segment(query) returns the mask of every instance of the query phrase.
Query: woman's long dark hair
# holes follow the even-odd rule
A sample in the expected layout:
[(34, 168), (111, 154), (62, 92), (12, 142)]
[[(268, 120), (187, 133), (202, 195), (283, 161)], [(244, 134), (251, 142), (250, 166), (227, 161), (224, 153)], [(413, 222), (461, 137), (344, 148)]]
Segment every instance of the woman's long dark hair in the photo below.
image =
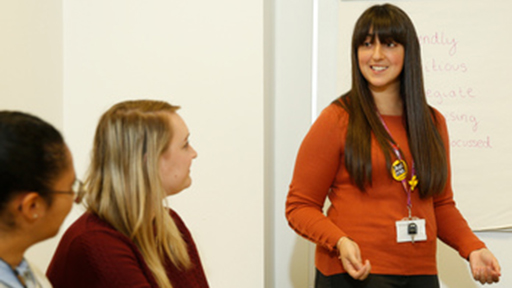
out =
[(352, 42), (352, 89), (335, 102), (339, 104), (347, 110), (350, 116), (348, 125), (345, 148), (345, 166), (357, 186), (364, 192), (367, 185), (371, 185), (372, 174), (371, 157), (371, 132), (375, 135), (376, 139), (384, 153), (389, 168), (392, 151), (390, 144), (393, 140), (383, 126), (376, 113), (377, 109), (366, 79), (362, 75), (358, 62), (358, 48), (363, 44), (370, 32), (383, 43), (393, 41), (403, 45), (405, 53), (403, 70), (400, 76), (400, 96), (404, 104), (404, 115), (410, 149), (415, 163), (416, 174), (419, 180), (418, 184), (420, 196), (424, 198), (441, 193), (446, 185), (448, 172), (445, 148), (437, 128), (437, 122), (433, 109), (428, 105), (425, 97), (421, 61), (420, 48), (416, 32), (411, 20), (403, 11), (394, 5), (386, 4), (372, 6), (363, 13), (355, 25)]

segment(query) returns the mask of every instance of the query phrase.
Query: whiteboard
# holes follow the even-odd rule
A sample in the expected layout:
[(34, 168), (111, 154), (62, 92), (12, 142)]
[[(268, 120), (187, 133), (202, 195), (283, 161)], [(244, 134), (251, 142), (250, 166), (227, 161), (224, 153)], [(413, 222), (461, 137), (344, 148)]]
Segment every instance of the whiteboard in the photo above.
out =
[[(512, 42), (509, 31), (512, 27), (512, 1), (507, 0), (467, 1), (453, 0), (419, 0), (417, 1), (388, 1), (403, 9), (410, 17), (415, 25), (421, 43), (426, 93), (429, 103), (446, 116), (450, 137), (452, 172), (452, 184), (457, 205), (473, 230), (500, 229), (512, 227), (512, 178), (512, 125), (509, 114), (512, 109), (512, 94), (508, 84), (512, 82), (512, 73), (508, 71), (512, 66)], [(339, 96), (350, 89), (351, 83), (350, 45), (353, 27), (357, 19), (365, 9), (381, 1), (339, 1), (339, 23), (337, 71), (337, 91)], [(319, 95), (318, 103), (328, 103), (333, 100), (332, 95)]]

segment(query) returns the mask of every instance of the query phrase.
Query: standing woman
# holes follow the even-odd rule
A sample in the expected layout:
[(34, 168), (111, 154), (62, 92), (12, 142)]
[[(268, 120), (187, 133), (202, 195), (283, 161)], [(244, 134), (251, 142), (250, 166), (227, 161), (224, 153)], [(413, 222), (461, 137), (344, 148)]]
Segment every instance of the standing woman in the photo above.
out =
[[(436, 263), (436, 238), (440, 239), (458, 251), (461, 256), (469, 260), (474, 278), (482, 283), (498, 282), (500, 275), (500, 268), (494, 256), (472, 232), (455, 205), (451, 184), (448, 134), (445, 119), (438, 111), (428, 105), (424, 93), (419, 43), (413, 24), (407, 15), (394, 5), (386, 4), (369, 7), (360, 17), (355, 26), (352, 42), (352, 89), (324, 109), (304, 139), (298, 154), (286, 205), (286, 215), (290, 225), (297, 233), (317, 243), (316, 256), (317, 275), (315, 284), (317, 288), (334, 287), (439, 287)], [(322, 211), (326, 196), (332, 202), (325, 217)]]
[(0, 111), (0, 287), (22, 288), (45, 287), (52, 287), (44, 275), (35, 267), (28, 263), (24, 257), (25, 251), (32, 245), (56, 235), (62, 223), (72, 207), (73, 202), (80, 190), (81, 184), (75, 177), (75, 172), (71, 155), (61, 135), (53, 126), (34, 116), (20, 112), (6, 111)]
[(60, 243), (47, 272), (48, 277), (56, 288), (80, 287), (95, 288), (155, 287), (170, 288), (206, 288), (208, 284), (192, 236), (178, 215), (162, 203), (168, 196), (176, 194), (191, 185), (190, 166), (197, 153), (188, 142), (189, 132), (184, 120), (176, 113), (177, 107), (161, 101), (142, 100), (121, 102), (113, 106), (101, 117), (95, 134), (91, 164), (86, 183), (87, 191), (84, 198), (88, 211), (67, 230)]

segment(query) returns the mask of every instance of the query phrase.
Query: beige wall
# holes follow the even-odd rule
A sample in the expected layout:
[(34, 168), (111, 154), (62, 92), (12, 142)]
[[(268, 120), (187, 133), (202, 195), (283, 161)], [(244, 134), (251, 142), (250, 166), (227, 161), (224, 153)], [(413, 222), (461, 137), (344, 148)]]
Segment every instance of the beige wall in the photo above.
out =
[[(192, 145), (200, 152), (192, 167), (193, 186), (179, 195), (169, 198), (171, 205), (182, 215), (195, 237), (212, 288), (229, 287), (305, 288), (312, 282), (309, 244), (290, 229), (284, 218), (284, 203), (297, 149), (310, 124), (312, 7), (310, 0), (190, 1), (153, 1), (149, 3), (131, 0), (87, 1), (0, 1), (0, 109), (19, 109), (31, 112), (51, 122), (62, 130), (74, 154), (78, 175), (83, 175), (87, 164), (94, 127), (100, 114), (112, 104), (123, 99), (145, 97), (164, 99), (183, 107), (180, 112), (190, 128)], [(466, 261), (441, 244), (439, 254), (439, 267), (443, 286), (452, 288), (481, 287), (470, 279)], [(505, 276), (502, 282), (494, 287), (507, 287), (510, 279), (505, 273), (511, 269), (510, 233), (480, 233), (482, 238), (502, 261)], [(34, 246), (26, 255), (45, 270), (59, 237)], [(80, 214), (81, 209), (75, 208), (64, 224), (63, 230)], [(267, 77), (267, 99), (263, 95), (263, 72)], [(320, 81), (326, 79), (329, 71), (319, 70)], [(266, 67), (264, 72), (264, 41), (267, 46)], [(263, 33), (265, 23), (269, 37), (264, 40)], [(268, 10), (264, 24), (263, 9), (266, 4)], [(264, 181), (269, 199), (264, 199)], [(336, 5), (337, 0), (322, 3)], [(327, 53), (324, 47), (319, 58)], [(265, 252), (270, 257), (264, 262)], [(268, 147), (264, 147), (265, 134)], [(326, 14), (321, 19), (331, 19)]]
[(137, 98), (159, 98), (181, 106), (180, 112), (191, 130), (191, 142), (199, 154), (192, 167), (193, 186), (179, 195), (169, 198), (171, 205), (184, 219), (194, 236), (203, 259), (205, 269), (212, 287), (240, 287), (241, 282), (246, 287), (262, 287), (263, 279), (263, 85), (263, 1), (137, 1), (113, 0), (109, 1), (69, 1), (64, 5), (64, 45), (65, 49), (64, 106), (65, 131), (77, 160), (77, 168), (82, 175), (88, 160), (93, 131), (100, 113), (116, 101)]
[[(314, 259), (310, 254), (312, 245), (292, 231), (284, 218), (284, 203), (291, 178), (298, 146), (311, 125), (312, 91), (318, 95), (318, 112), (331, 102), (334, 97), (345, 91), (351, 80), (337, 73), (336, 59), (339, 54), (340, 29), (346, 30), (347, 26), (339, 26), (345, 18), (339, 19), (340, 4), (371, 6), (373, 1), (306, 0), (276, 0), (275, 27), (275, 104), (274, 139), (275, 143), (274, 180), (275, 199), (273, 208), (275, 220), (273, 232), (275, 247), (274, 261), (275, 269), (274, 286), (266, 287), (291, 288), (302, 288), (313, 287)], [(468, 288), (487, 287), (474, 281), (470, 274), (468, 262), (460, 257), (454, 250), (439, 241), (438, 252), (438, 268), (442, 288)], [(476, 233), (488, 246), (498, 258), (502, 267), (503, 276), (500, 283), (488, 287), (512, 287), (512, 277), (508, 274), (512, 269), (512, 251), (510, 243), (512, 236), (509, 232), (486, 232)], [(318, 2), (318, 34), (317, 67), (312, 67), (313, 45), (314, 2)], [(424, 1), (389, 1), (401, 5), (414, 5)], [(477, 15), (467, 13), (466, 1), (457, 12), (464, 15)], [(318, 86), (313, 88), (312, 70), (317, 70), (317, 79)], [(335, 82), (345, 80), (345, 88), (340, 92)], [(489, 17), (493, 13), (480, 13), (478, 17)], [(345, 35), (345, 44), (349, 45), (351, 30), (349, 35)], [(458, 0), (441, 1), (442, 3), (462, 2)], [(494, 7), (486, 2), (478, 2), (483, 6)], [(501, 0), (488, 1), (497, 2), (509, 4), (509, 2)], [(350, 71), (350, 67), (342, 66), (344, 72)], [(438, 20), (430, 19), (433, 24)], [(508, 75), (506, 72), (499, 75)]]
[[(0, 1), (0, 109), (20, 110), (34, 114), (55, 125), (58, 129), (63, 130), (63, 98), (62, 85), (63, 81), (62, 38), (62, 4), (60, 0), (34, 1)], [(58, 239), (50, 239), (32, 247), (26, 255), (38, 265), (44, 267), (49, 260), (57, 244)]]
[[(239, 1), (230, 0), (212, 1), (141, 1), (111, 0), (106, 1), (3, 1), (0, 5), (0, 19), (7, 19), (0, 26), (2, 35), (0, 76), (2, 108), (19, 109), (32, 112), (61, 128), (74, 156), (78, 176), (82, 178), (87, 166), (94, 128), (100, 114), (114, 103), (125, 99), (142, 98), (163, 99), (182, 106), (180, 112), (191, 130), (191, 142), (199, 154), (192, 167), (193, 186), (179, 195), (169, 198), (171, 206), (178, 211), (194, 235), (211, 287), (264, 287), (264, 210), (263, 167), (264, 163), (263, 26), (263, 0)], [(37, 245), (26, 255), (44, 270), (53, 252), (57, 238)], [(64, 224), (62, 231), (80, 214), (81, 210), (75, 208)]]
[(33, 1), (0, 1), (0, 35), (1, 39), (0, 52), (0, 109), (18, 109), (33, 113), (40, 116), (57, 126), (62, 128), (62, 64), (62, 13), (61, 0)]
[(94, 129), (100, 114), (112, 104), (121, 100), (137, 98), (158, 98), (182, 106), (180, 113), (189, 126), (191, 143), (200, 155), (192, 165), (193, 187), (169, 199), (170, 204), (184, 219), (194, 236), (212, 287), (249, 287), (263, 287), (264, 276), (263, 165), (263, 1), (208, 0), (190, 1), (140, 1), (112, 0), (108, 1), (67, 1), (64, 6), (64, 105), (65, 133), (75, 157), (79, 175), (83, 175), (87, 165)]

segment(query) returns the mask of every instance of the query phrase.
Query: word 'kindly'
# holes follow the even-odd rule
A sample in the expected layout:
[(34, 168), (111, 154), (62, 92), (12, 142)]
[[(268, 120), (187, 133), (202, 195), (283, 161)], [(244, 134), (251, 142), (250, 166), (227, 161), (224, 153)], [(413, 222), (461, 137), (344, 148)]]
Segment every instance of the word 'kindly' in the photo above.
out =
[(434, 32), (433, 34), (429, 35), (422, 35), (418, 36), (420, 44), (425, 45), (436, 45), (447, 46), (448, 48), (448, 53), (451, 57), (457, 53), (457, 47), (458, 41), (454, 38), (452, 38), (445, 36), (444, 32)]

